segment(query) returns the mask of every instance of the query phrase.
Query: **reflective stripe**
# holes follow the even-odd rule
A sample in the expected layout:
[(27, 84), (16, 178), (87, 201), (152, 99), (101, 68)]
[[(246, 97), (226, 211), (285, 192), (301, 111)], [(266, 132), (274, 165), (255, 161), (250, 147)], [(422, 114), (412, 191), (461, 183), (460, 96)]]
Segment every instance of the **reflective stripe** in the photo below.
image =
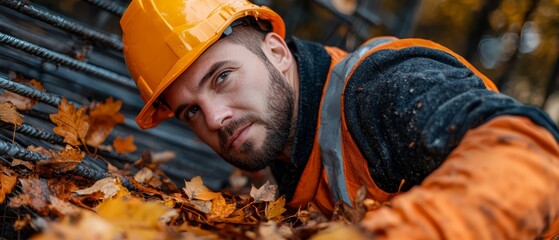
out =
[(341, 99), (345, 84), (346, 79), (357, 61), (366, 53), (371, 49), (381, 44), (395, 40), (395, 38), (378, 38), (369, 42), (362, 46), (335, 65), (330, 74), (320, 111), (320, 115), (319, 142), (322, 161), (327, 173), (330, 190), (335, 204), (341, 200), (350, 205), (352, 205), (349, 195), (344, 174), (344, 165), (342, 153), (341, 114)]

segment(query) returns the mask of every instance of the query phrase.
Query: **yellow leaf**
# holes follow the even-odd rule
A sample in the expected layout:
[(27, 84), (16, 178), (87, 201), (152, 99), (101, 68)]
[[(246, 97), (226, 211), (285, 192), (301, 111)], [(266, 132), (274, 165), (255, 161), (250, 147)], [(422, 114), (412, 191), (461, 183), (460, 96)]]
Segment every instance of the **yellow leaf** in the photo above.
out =
[(281, 214), (285, 212), (287, 210), (284, 208), (285, 204), (285, 200), (284, 196), (283, 196), (278, 199), (274, 201), (271, 201), (266, 205), (265, 214), (266, 219), (271, 220), (281, 220)]
[(17, 176), (10, 170), (2, 166), (0, 166), (0, 167), (2, 171), (0, 175), (0, 205), (4, 202), (6, 195), (10, 194), (12, 191), (17, 181)]
[(126, 138), (116, 137), (114, 140), (112, 145), (117, 153), (128, 153), (136, 151), (137, 148), (136, 147), (133, 143), (134, 139), (133, 136), (129, 136)]
[(58, 106), (58, 114), (50, 114), (51, 121), (57, 125), (53, 130), (53, 132), (59, 135), (64, 137), (65, 142), (74, 146), (79, 146), (84, 141), (89, 128), (89, 126), (85, 112), (85, 109), (83, 108), (76, 110), (74, 105), (70, 103), (69, 104), (64, 97), (61, 102)]
[(275, 200), (276, 196), (277, 186), (275, 185), (270, 184), (268, 180), (265, 184), (263, 184), (260, 188), (256, 189), (253, 185), (250, 192), (250, 196), (253, 197), (256, 202), (262, 201), (267, 202)]
[(123, 123), (125, 119), (124, 115), (119, 112), (122, 105), (122, 103), (120, 100), (114, 101), (110, 96), (105, 103), (100, 103), (95, 106), (91, 111), (89, 115), (89, 125), (90, 127), (87, 136), (86, 142), (90, 145), (96, 147), (100, 145), (109, 135), (116, 124)]
[(202, 178), (199, 176), (195, 176), (197, 177), (192, 178), (190, 182), (186, 181), (185, 182), (185, 188), (183, 188), (183, 189), (187, 196), (191, 199), (205, 200), (207, 201), (212, 200), (222, 195), (220, 194), (222, 193), (216, 193), (211, 191), (205, 186), (203, 184)]
[(52, 221), (48, 222), (45, 231), (30, 238), (32, 240), (70, 239), (93, 240), (105, 240), (122, 239), (122, 232), (117, 229), (118, 228), (94, 213), (82, 210), (75, 216), (63, 218), (61, 222), (56, 222)]
[(160, 239), (165, 232), (165, 225), (161, 218), (164, 217), (168, 220), (172, 216), (177, 215), (176, 211), (167, 207), (160, 203), (156, 202), (144, 202), (132, 196), (123, 197), (106, 200), (98, 206), (97, 213), (104, 219), (119, 227), (119, 229), (123, 230), (128, 239)]
[(227, 217), (233, 213), (236, 209), (236, 205), (234, 204), (227, 204), (227, 203), (221, 194), (219, 196), (212, 201), (212, 209), (208, 217), (210, 219), (215, 220), (219, 220)]
[(23, 124), (23, 122), (22, 115), (17, 112), (17, 109), (15, 105), (10, 102), (1, 102), (0, 105), (0, 120), (5, 121), (3, 122), (11, 123), (17, 126), (19, 126)]

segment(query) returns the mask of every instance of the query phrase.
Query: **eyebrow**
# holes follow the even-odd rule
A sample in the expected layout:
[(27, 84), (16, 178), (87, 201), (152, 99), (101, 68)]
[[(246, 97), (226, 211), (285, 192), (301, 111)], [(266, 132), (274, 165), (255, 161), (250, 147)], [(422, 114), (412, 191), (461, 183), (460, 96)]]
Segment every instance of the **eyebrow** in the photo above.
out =
[[(224, 65), (230, 62), (231, 61), (220, 61), (215, 63), (210, 67), (210, 68), (208, 72), (203, 76), (197, 87), (199, 89), (203, 87), (208, 81), (215, 72)], [(190, 105), (186, 104), (182, 104), (174, 111), (175, 117), (179, 118), (179, 114), (186, 108)]]

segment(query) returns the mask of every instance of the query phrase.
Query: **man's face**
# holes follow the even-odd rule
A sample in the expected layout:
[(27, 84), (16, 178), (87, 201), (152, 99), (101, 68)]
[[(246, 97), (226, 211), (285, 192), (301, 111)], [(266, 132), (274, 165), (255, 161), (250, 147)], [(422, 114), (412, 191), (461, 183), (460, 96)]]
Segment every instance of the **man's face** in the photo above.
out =
[(286, 146), (293, 118), (294, 100), (293, 89), (288, 85), (284, 76), (268, 60), (264, 61), (244, 46), (224, 41), (218, 41), (201, 55), (163, 94), (165, 100), (175, 113), (177, 117), (193, 129), (197, 136), (227, 161), (237, 167), (248, 170), (260, 170), (269, 165)]

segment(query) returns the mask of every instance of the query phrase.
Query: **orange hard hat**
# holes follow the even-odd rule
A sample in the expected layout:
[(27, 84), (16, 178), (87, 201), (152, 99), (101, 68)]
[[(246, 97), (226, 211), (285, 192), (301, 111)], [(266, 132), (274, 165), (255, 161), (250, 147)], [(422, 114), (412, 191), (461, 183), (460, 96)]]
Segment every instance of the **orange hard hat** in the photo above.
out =
[(139, 90), (145, 105), (136, 118), (136, 122), (143, 130), (154, 127), (164, 120), (173, 116), (173, 112), (165, 106), (159, 103), (159, 95), (208, 48), (219, 39), (227, 28), (236, 20), (246, 17), (251, 16), (258, 20), (264, 20), (269, 23), (273, 32), (285, 38), (285, 27), (282, 18), (268, 7), (255, 5), (245, 0), (133, 0), (125, 12), (120, 22), (123, 32), (124, 54), (127, 66)]

